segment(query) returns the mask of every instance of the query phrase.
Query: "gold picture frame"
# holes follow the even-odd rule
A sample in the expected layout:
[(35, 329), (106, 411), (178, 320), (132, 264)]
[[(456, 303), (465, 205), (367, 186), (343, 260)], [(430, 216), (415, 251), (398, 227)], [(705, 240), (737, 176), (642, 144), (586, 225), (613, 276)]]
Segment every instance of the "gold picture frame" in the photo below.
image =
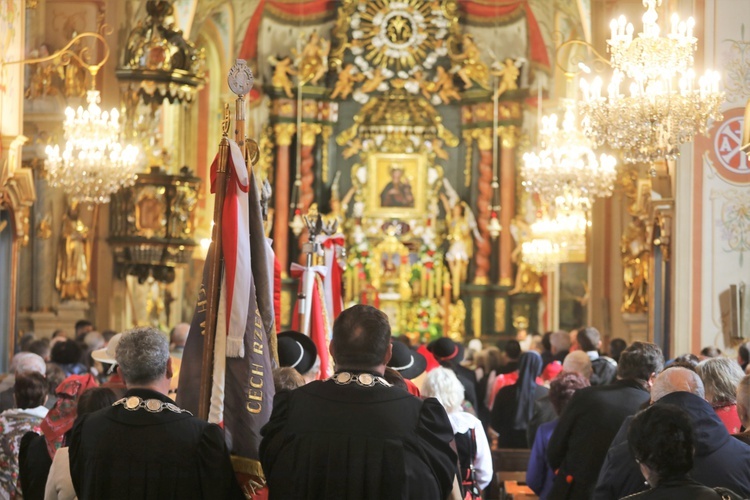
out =
[(425, 155), (417, 153), (374, 153), (369, 156), (368, 160), (366, 209), (365, 215), (369, 217), (418, 218), (425, 215), (427, 211), (427, 168)]

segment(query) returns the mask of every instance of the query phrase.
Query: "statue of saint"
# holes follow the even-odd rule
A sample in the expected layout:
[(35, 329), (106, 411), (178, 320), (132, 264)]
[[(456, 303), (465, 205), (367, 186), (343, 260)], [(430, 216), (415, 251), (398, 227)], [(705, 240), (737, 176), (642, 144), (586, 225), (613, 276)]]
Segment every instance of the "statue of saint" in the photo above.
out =
[(466, 282), (469, 262), (473, 255), (474, 245), (473, 237), (482, 240), (475, 218), (469, 206), (458, 198), (457, 193), (444, 178), (444, 184), (447, 194), (441, 194), (440, 198), (446, 213), (445, 220), (448, 233), (449, 248), (445, 256), (450, 271), (453, 296), (456, 301), (460, 296), (460, 284)]
[(648, 312), (649, 249), (646, 240), (644, 222), (635, 217), (627, 226), (621, 240), (621, 248), (623, 271), (623, 281), (624, 285), (622, 311), (632, 313)]
[(55, 285), (60, 294), (61, 300), (88, 300), (88, 287), (90, 279), (89, 268), (89, 244), (88, 239), (89, 229), (80, 219), (78, 201), (73, 201), (63, 217), (62, 232), (58, 252)]
[(381, 207), (385, 208), (390, 207), (397, 207), (414, 208), (414, 198), (411, 186), (408, 179), (404, 174), (404, 167), (398, 164), (392, 164), (389, 169), (391, 180), (384, 188), (381, 192)]

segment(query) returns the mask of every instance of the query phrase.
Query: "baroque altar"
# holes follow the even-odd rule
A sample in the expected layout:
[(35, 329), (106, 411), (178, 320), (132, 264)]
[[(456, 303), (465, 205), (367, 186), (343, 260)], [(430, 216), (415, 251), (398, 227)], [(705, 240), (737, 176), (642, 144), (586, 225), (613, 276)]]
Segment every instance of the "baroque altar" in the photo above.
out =
[[(521, 244), (510, 233), (517, 211), (516, 159), (531, 64), (522, 57), (498, 59), (491, 50), (482, 50), (472, 34), (462, 30), (458, 1), (339, 1), (330, 30), (317, 27), (304, 30), (289, 51), (269, 57), (263, 93), (269, 98), (269, 122), (260, 133), (260, 169), (273, 186), (273, 247), (284, 271), (297, 260), (308, 237), (301, 219), (312, 207), (338, 220), (346, 239), (345, 273), (345, 301), (375, 304), (390, 315), (394, 332), (421, 341), (448, 334), (458, 340), (475, 336), (510, 335), (523, 327), (537, 328), (538, 279), (516, 279), (514, 247)], [(282, 322), (287, 325), (296, 287), (289, 278), (282, 300)], [(259, 61), (261, 76), (267, 61)]]

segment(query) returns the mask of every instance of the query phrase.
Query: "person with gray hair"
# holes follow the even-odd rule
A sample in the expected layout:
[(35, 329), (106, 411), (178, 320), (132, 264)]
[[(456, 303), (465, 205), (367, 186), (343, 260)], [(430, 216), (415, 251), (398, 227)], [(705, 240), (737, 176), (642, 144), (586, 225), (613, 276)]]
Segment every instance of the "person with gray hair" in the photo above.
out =
[(736, 399), (737, 389), (744, 375), (739, 365), (734, 360), (723, 357), (716, 357), (702, 360), (695, 369), (703, 381), (705, 388), (705, 398), (712, 406), (730, 434), (739, 433), (742, 426), (737, 410)]
[(461, 406), (464, 399), (464, 388), (453, 371), (442, 367), (437, 367), (430, 371), (425, 378), (421, 392), (422, 396), (436, 398), (444, 407), (448, 415), (454, 434), (459, 460), (461, 476), (466, 487), (467, 472), (470, 466), (474, 468), (476, 475), (476, 484), (480, 491), (485, 489), (489, 484), (492, 478), (493, 470), (492, 456), (488, 440), (481, 421), (471, 414), (464, 411)]
[(562, 331), (554, 331), (550, 337), (550, 342), (551, 352), (555, 360), (562, 362), (568, 353), (571, 346), (569, 333)]
[(83, 416), (73, 427), (69, 441), (70, 473), (77, 496), (81, 499), (115, 498), (141, 498), (152, 494), (164, 498), (184, 499), (244, 498), (234, 474), (223, 432), (218, 426), (198, 419), (167, 397), (172, 371), (168, 340), (161, 331), (150, 327), (140, 327), (123, 333), (117, 346), (115, 356), (117, 367), (128, 388), (125, 396), (106, 409)]
[(743, 377), (738, 386), (737, 393), (737, 412), (743, 426), (746, 430), (741, 433), (735, 433), (734, 437), (750, 445), (750, 374)]
[(14, 399), (14, 392), (15, 378), (19, 375), (31, 373), (39, 373), (43, 376), (46, 376), (46, 362), (40, 355), (29, 352), (21, 352), (12, 357), (10, 368), (10, 374), (3, 380), (5, 389), (0, 390), (0, 412), (16, 407)]
[[(730, 437), (725, 427), (710, 405), (704, 398), (706, 392), (699, 376), (691, 370), (681, 367), (667, 368), (655, 380), (652, 389), (652, 405), (674, 405), (685, 411), (697, 432), (694, 443), (695, 451), (694, 464), (690, 474), (693, 479), (710, 487), (724, 487), (746, 496), (750, 494), (750, 446)], [(627, 419), (610, 446), (593, 495), (596, 500), (620, 498), (646, 490), (639, 466), (630, 453), (627, 434), (631, 419)]]

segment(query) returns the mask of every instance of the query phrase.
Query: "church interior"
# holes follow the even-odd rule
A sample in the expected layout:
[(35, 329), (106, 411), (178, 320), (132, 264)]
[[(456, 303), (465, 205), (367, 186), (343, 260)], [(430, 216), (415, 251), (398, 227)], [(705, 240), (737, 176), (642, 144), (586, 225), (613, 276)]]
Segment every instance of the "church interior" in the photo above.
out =
[[(165, 331), (192, 318), (211, 237), (215, 195), (211, 191), (212, 165), (219, 149), (226, 107), (234, 114), (237, 97), (226, 82), (251, 86), (242, 104), (249, 155), (262, 197), (265, 227), (281, 270), (280, 327), (287, 330), (293, 321), (300, 269), (333, 258), (339, 263), (344, 305), (367, 302), (387, 312), (394, 333), (422, 342), (445, 336), (461, 341), (514, 339), (518, 333), (596, 326), (606, 338), (653, 341), (670, 357), (711, 345), (730, 351), (750, 336), (750, 259), (750, 137), (743, 125), (750, 92), (750, 10), (743, 0), (4, 0), (0, 4), (0, 371), (4, 371), (20, 339), (30, 331), (45, 338), (86, 318), (101, 331), (152, 325)], [(311, 247), (335, 248), (336, 252), (309, 256)]]

